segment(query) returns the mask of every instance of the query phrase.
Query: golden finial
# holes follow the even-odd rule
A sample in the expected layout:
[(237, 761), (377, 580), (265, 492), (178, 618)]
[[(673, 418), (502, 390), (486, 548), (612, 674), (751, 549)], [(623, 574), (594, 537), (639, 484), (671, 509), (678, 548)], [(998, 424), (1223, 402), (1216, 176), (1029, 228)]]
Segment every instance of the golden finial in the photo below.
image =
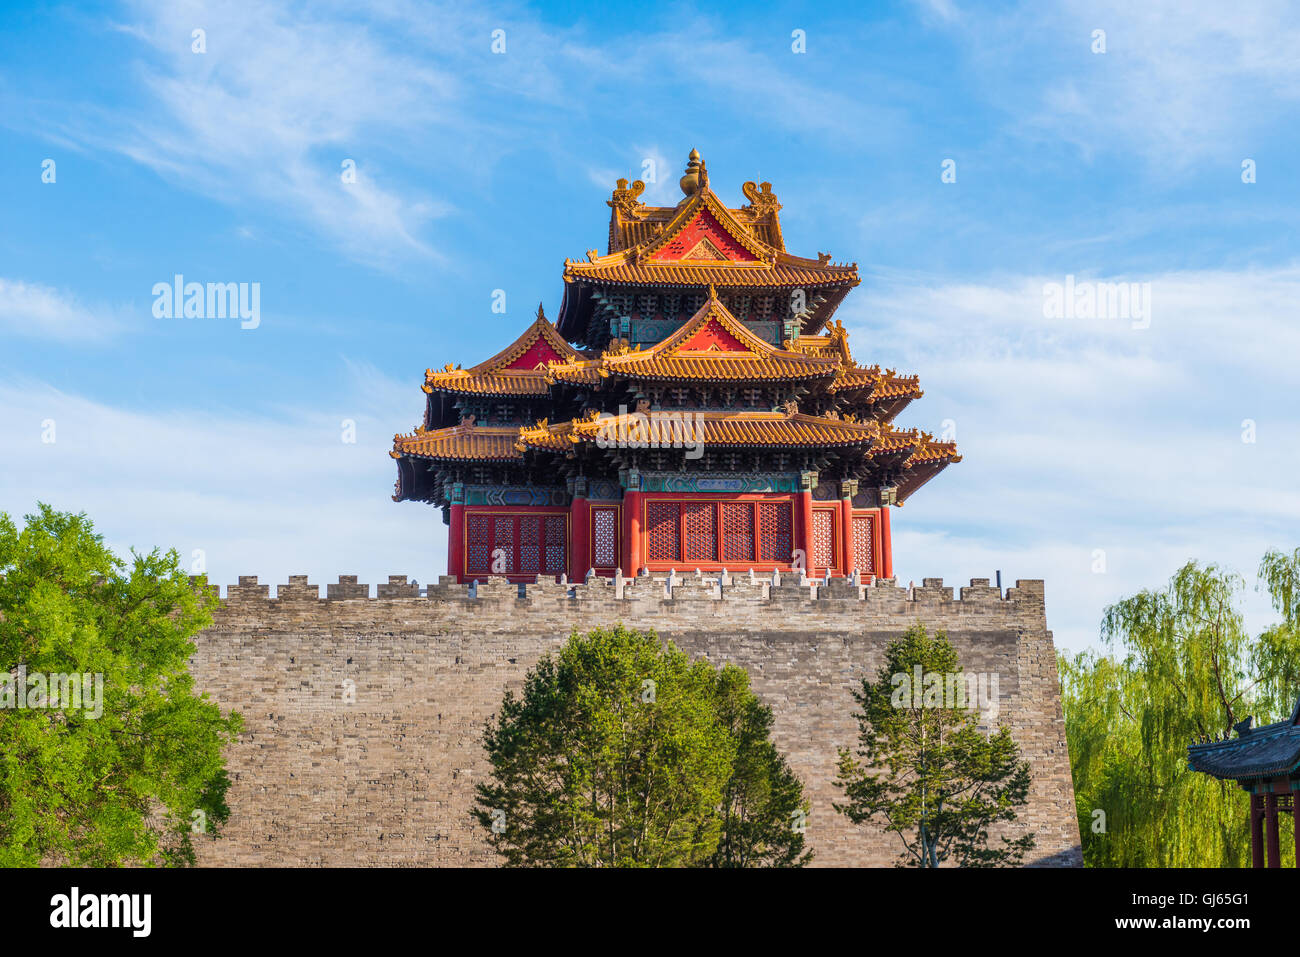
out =
[(689, 155), (687, 167), (685, 173), (679, 180), (679, 185), (685, 196), (691, 196), (703, 185), (707, 184), (707, 173), (702, 180), (703, 166), (698, 150), (693, 148)]
[(537, 312), (537, 319), (540, 321), (546, 321), (546, 318), (544, 314), (543, 303), (539, 301)]

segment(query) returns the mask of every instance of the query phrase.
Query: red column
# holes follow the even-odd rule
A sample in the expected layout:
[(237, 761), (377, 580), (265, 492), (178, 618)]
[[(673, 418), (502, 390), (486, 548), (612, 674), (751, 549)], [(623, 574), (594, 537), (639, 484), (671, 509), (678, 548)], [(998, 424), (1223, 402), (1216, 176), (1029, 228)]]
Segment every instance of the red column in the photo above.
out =
[(1265, 798), (1267, 834), (1268, 868), (1281, 868), (1278, 822), (1277, 795), (1271, 789)]
[(1252, 868), (1264, 868), (1263, 803), (1262, 795), (1251, 793), (1250, 798), (1250, 822), (1251, 836)]
[(854, 543), (852, 519), (852, 502), (850, 497), (842, 497), (839, 510), (841, 526), (842, 552), (840, 566), (840, 573), (846, 576), (850, 575), (854, 566)]
[(447, 553), (448, 557), (448, 576), (454, 576), (457, 582), (461, 581), (465, 572), (464, 551), (465, 535), (464, 504), (454, 503), (450, 505), (450, 522)]
[[(590, 541), (591, 514), (589, 502), (584, 495), (575, 495), (571, 507), (571, 548), (568, 565), (570, 582), (582, 582), (591, 566)], [(585, 493), (585, 487), (579, 490)]]
[(799, 514), (800, 516), (801, 540), (797, 547), (801, 548), (804, 556), (805, 570), (806, 574), (811, 576), (813, 567), (813, 522), (812, 493), (811, 489), (806, 489), (799, 494), (798, 499)]
[(881, 522), (880, 517), (884, 510), (877, 509), (871, 523), (872, 533), (872, 540), (871, 544), (872, 554), (872, 575), (878, 578), (883, 577), (883, 564)]
[(624, 492), (623, 509), (623, 574), (628, 577), (634, 577), (642, 564), (641, 547), (641, 502), (643, 494), (640, 490), (628, 490)]
[(894, 578), (892, 555), (891, 512), (890, 506), (882, 506), (880, 513), (880, 530), (882, 557), (882, 564), (880, 577), (887, 578)]

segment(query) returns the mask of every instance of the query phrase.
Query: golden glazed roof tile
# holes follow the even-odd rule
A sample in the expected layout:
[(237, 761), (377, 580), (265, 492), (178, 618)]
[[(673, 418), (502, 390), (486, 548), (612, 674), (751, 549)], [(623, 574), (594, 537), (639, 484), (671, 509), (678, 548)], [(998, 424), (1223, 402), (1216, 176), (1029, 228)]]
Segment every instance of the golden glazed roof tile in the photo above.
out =
[[(664, 207), (648, 206), (638, 200), (645, 188), (644, 182), (619, 179), (608, 204), (611, 208), (610, 234), (607, 252), (612, 253), (652, 241), (676, 215), (681, 207)], [(740, 208), (727, 208), (727, 212), (742, 227), (762, 243), (778, 250), (785, 250), (778, 213), (781, 208), (769, 182), (758, 184), (751, 181), (742, 184), (742, 191), (750, 203)]]
[(921, 440), (917, 449), (907, 461), (908, 466), (915, 465), (942, 462), (946, 464), (961, 461), (962, 457), (957, 451), (956, 442), (936, 442), (929, 433), (921, 433)]
[(830, 378), (840, 369), (840, 360), (830, 356), (812, 356), (799, 351), (775, 347), (758, 336), (729, 312), (711, 287), (706, 302), (696, 314), (671, 335), (648, 349), (630, 349), (624, 343), (612, 348), (597, 360), (573, 359), (566, 363), (549, 366), (545, 374), (554, 381), (591, 384), (608, 377), (677, 381), (750, 382)]
[(857, 422), (796, 413), (770, 412), (685, 412), (652, 411), (618, 416), (600, 415), (553, 425), (543, 423), (520, 430), (518, 447), (564, 451), (573, 445), (584, 442), (655, 441), (701, 442), (705, 445), (744, 447), (826, 447), (871, 446), (881, 435), (881, 427), (876, 422)]
[(869, 391), (869, 399), (885, 399), (907, 397), (916, 398), (922, 395), (918, 376), (900, 376), (892, 370), (882, 370), (879, 365), (867, 367), (857, 365), (852, 358), (848, 343), (848, 333), (838, 320), (832, 323), (829, 333), (822, 335), (802, 336), (786, 342), (787, 348), (812, 356), (837, 358), (842, 365), (828, 389), (833, 392)]
[(545, 317), (540, 304), (536, 320), (510, 345), (496, 355), (467, 370), (455, 368), (450, 364), (443, 370), (427, 370), (423, 389), (427, 394), (437, 391), (486, 395), (528, 396), (545, 395), (548, 391), (545, 369), (550, 362), (571, 360), (582, 355), (571, 347)]
[(420, 431), (407, 435), (396, 435), (390, 456), (396, 459), (408, 456), (441, 461), (497, 461), (516, 460), (522, 457), (514, 445), (520, 429), (514, 426), (477, 426), (468, 424), (430, 431)]
[(736, 263), (725, 264), (709, 261), (686, 263), (637, 263), (620, 253), (588, 263), (566, 261), (563, 279), (569, 283), (576, 279), (633, 285), (694, 286), (709, 284), (726, 288), (855, 285), (859, 282), (856, 266), (822, 265), (807, 260), (799, 261), (792, 257), (787, 261), (749, 265)]
[(725, 287), (758, 287), (856, 285), (859, 281), (856, 264), (832, 264), (827, 254), (811, 260), (786, 253), (775, 214), (779, 208), (769, 184), (745, 184), (746, 194), (754, 203), (737, 211), (724, 206), (707, 186), (707, 181), (674, 208), (646, 207), (635, 201), (644, 184), (620, 182), (610, 203), (612, 208), (610, 253), (602, 257), (590, 251), (587, 262), (565, 260), (564, 281), (584, 280), (645, 285), (715, 285)]
[(835, 319), (826, 334), (818, 335), (802, 335), (788, 342), (788, 346), (809, 355), (837, 358), (848, 368), (856, 367), (848, 345), (848, 335), (842, 323)]
[(869, 390), (869, 399), (884, 399), (905, 397), (918, 398), (924, 393), (919, 386), (919, 376), (900, 376), (892, 370), (883, 370), (878, 366), (871, 367), (855, 367), (842, 370), (831, 384), (830, 390), (836, 392), (845, 392)]

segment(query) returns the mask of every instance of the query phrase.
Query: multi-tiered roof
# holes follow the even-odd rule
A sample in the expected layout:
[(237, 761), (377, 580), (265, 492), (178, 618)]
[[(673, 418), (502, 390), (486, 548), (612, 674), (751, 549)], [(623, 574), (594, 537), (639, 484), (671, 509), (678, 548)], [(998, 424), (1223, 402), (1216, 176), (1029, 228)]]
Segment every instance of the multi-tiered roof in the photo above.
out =
[[(860, 282), (856, 264), (835, 264), (827, 253), (804, 259), (786, 251), (771, 184), (744, 184), (748, 205), (729, 209), (711, 191), (704, 162), (693, 151), (677, 207), (652, 207), (639, 202), (644, 185), (620, 180), (611, 200), (608, 252), (564, 263), (565, 298), (554, 326), (538, 308), (537, 319), (507, 349), (467, 370), (451, 365), (427, 372), (423, 388), (428, 396), (423, 424), (412, 434), (395, 436), (392, 454), (400, 469), (395, 498), (446, 504), (451, 482), (558, 488), (576, 476), (614, 481), (626, 469), (681, 473), (816, 472), (824, 481), (853, 480), (877, 492), (877, 505), (899, 503), (950, 463), (960, 460), (955, 447), (916, 429), (897, 429), (891, 422), (921, 391), (916, 378), (854, 361), (843, 325), (831, 318), (846, 294)], [(689, 414), (702, 448), (694, 457), (682, 449), (600, 441), (646, 413)]]

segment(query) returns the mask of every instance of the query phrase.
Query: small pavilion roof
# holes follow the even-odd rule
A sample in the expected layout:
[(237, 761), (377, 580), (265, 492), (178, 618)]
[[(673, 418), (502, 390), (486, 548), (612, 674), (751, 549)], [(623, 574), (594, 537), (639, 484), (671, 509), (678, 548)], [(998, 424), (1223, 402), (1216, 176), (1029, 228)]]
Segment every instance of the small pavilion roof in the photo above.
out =
[(1244, 781), (1294, 775), (1300, 772), (1300, 698), (1289, 719), (1254, 728), (1249, 727), (1249, 719), (1236, 726), (1238, 733), (1237, 738), (1193, 744), (1188, 747), (1189, 766), (1194, 770), (1209, 774), (1217, 778)]
[(787, 251), (777, 214), (781, 206), (768, 183), (746, 182), (742, 188), (750, 203), (737, 209), (725, 206), (709, 188), (707, 169), (695, 150), (681, 183), (685, 197), (674, 207), (649, 206), (639, 201), (645, 183), (620, 179), (609, 202), (611, 213), (607, 251), (588, 250), (586, 260), (565, 260), (564, 269), (565, 292), (557, 327), (575, 341), (585, 336), (595, 305), (594, 290), (601, 287), (696, 290), (705, 285), (747, 293), (802, 288), (808, 293), (809, 309), (803, 320), (805, 331), (812, 334), (826, 322), (848, 292), (861, 282), (856, 263), (833, 263), (830, 254), (819, 253), (815, 259), (796, 256)]
[[(619, 179), (608, 204), (611, 208), (610, 231), (607, 253), (610, 254), (641, 245), (655, 238), (677, 215), (681, 205), (665, 207), (650, 206), (638, 201), (646, 186), (640, 179), (629, 184), (628, 179)], [(751, 181), (743, 184), (742, 191), (750, 203), (739, 208), (728, 208), (727, 212), (736, 223), (764, 244), (779, 250), (786, 250), (778, 215), (781, 208), (769, 181), (758, 184)]]
[(696, 286), (712, 283), (724, 287), (855, 286), (860, 281), (856, 264), (834, 264), (828, 254), (812, 259), (795, 256), (786, 251), (778, 230), (756, 228), (763, 216), (726, 208), (705, 184), (673, 208), (653, 208), (623, 201), (614, 206), (610, 251), (602, 256), (590, 250), (587, 261), (565, 260), (564, 281), (584, 280), (635, 285)]
[(574, 358), (548, 367), (545, 376), (557, 382), (594, 384), (607, 377), (680, 381), (705, 381), (758, 382), (770, 380), (789, 381), (833, 377), (842, 367), (838, 357), (805, 354), (801, 351), (776, 347), (759, 337), (727, 310), (711, 286), (705, 304), (674, 333), (647, 349), (631, 349), (622, 343), (595, 359)]
[(441, 392), (495, 396), (545, 396), (549, 390), (545, 374), (546, 364), (581, 358), (581, 353), (571, 347), (546, 318), (540, 304), (536, 319), (513, 343), (497, 354), (469, 369), (456, 368), (450, 364), (443, 370), (427, 370), (423, 389), (426, 393)]

